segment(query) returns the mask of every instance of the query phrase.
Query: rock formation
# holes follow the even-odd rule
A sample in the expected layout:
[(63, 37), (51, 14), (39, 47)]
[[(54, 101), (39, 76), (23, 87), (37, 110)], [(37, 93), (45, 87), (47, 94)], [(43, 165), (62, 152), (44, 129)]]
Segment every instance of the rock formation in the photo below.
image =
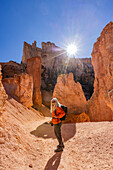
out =
[(1, 68), (1, 64), (0, 67), (0, 117), (1, 115), (5, 110), (5, 104), (7, 97), (6, 93), (4, 89), (4, 87), (2, 83), (2, 77)]
[(73, 79), (73, 74), (71, 73), (67, 74), (63, 74), (58, 77), (56, 86), (55, 87), (53, 94), (53, 97), (56, 97), (60, 103), (67, 106), (68, 108), (68, 113), (78, 114), (84, 112), (86, 108), (86, 99), (83, 92), (82, 88), (79, 82), (75, 83)]
[(23, 53), (22, 62), (24, 67), (26, 67), (27, 63), (27, 59), (33, 58), (35, 56), (40, 56), (41, 58), (42, 65), (41, 74), (41, 81), (42, 81), (41, 85), (41, 89), (44, 90), (48, 91), (50, 92), (54, 90), (55, 85), (57, 81), (57, 77), (61, 74), (66, 74), (71, 72), (73, 73), (75, 82), (79, 81), (81, 84), (87, 100), (90, 98), (93, 92), (94, 74), (93, 67), (91, 63), (91, 58), (69, 58), (67, 55), (66, 50), (63, 49), (55, 45), (54, 43), (48, 42), (47, 43), (43, 42), (41, 44), (41, 48), (37, 47), (36, 46), (36, 42), (35, 40), (33, 44), (31, 45), (25, 42), (24, 41)]
[(89, 113), (91, 121), (109, 121), (113, 120), (113, 22), (110, 22), (110, 23), (106, 25), (96, 43), (94, 44), (92, 54), (92, 63), (94, 67), (95, 75), (94, 88), (94, 92), (89, 102)]
[(32, 45), (31, 45), (26, 42), (24, 42), (23, 49), (22, 63), (27, 64), (27, 59), (29, 59), (36, 56), (41, 56), (41, 49), (37, 47), (36, 46), (36, 42), (35, 40), (33, 44), (32, 42)]
[(41, 92), (40, 87), (41, 89), (41, 58), (39, 57), (34, 57), (27, 60), (27, 73), (31, 75), (32, 75), (33, 79), (33, 102), (36, 106), (36, 104), (40, 106), (41, 106), (42, 102)]
[(62, 122), (64, 123), (73, 123), (77, 122), (75, 123), (86, 122), (90, 122), (90, 120), (88, 114), (87, 114), (84, 112), (80, 114), (75, 114), (77, 115), (73, 114), (68, 114), (65, 121)]
[(60, 74), (67, 74), (71, 72), (73, 73), (75, 83), (76, 82), (80, 82), (80, 83), (82, 86), (85, 96), (87, 100), (92, 96), (93, 90), (94, 74), (93, 67), (91, 63), (91, 59), (83, 58), (85, 59), (70, 58), (69, 62), (66, 67), (66, 65), (64, 65), (57, 73), (57, 69), (55, 72), (55, 68), (53, 69), (48, 69), (42, 65), (42, 69), (41, 70), (42, 74), (41, 78), (42, 84), (41, 83), (42, 90), (51, 91), (53, 91), (55, 86), (57, 82), (57, 79)]
[(0, 144), (4, 144), (5, 143), (4, 136), (4, 132), (2, 122), (2, 115), (1, 117), (2, 114), (5, 110), (5, 106), (6, 100), (8, 96), (7, 96), (2, 83), (2, 77), (1, 68), (1, 64), (0, 67)]
[(25, 72), (25, 66), (22, 64), (17, 63), (13, 61), (9, 61), (9, 62), (0, 63), (2, 66), (2, 70), (3, 80), (5, 78), (9, 78), (14, 77), (14, 74), (20, 74)]
[(41, 92), (42, 94), (42, 103), (46, 106), (50, 108), (50, 104), (53, 94), (51, 91), (42, 90)]
[(42, 64), (48, 68), (55, 68), (57, 65), (57, 69), (59, 69), (59, 65), (61, 65), (63, 61), (66, 56), (66, 51), (58, 47), (53, 43), (49, 42), (45, 43), (46, 42), (42, 42), (42, 46), (41, 48), (37, 47), (36, 46), (36, 41), (33, 41), (35, 42), (31, 44), (33, 45), (31, 45), (26, 42), (24, 42), (23, 51), (22, 63), (25, 64), (27, 64), (27, 59), (29, 59), (36, 56), (40, 56), (41, 58)]
[(33, 81), (32, 76), (26, 73), (22, 73), (18, 75), (14, 75), (14, 78), (7, 78), (3, 79), (3, 84), (5, 88), (7, 94), (15, 99), (24, 105), (28, 107), (32, 106), (33, 104), (32, 100), (33, 90)]

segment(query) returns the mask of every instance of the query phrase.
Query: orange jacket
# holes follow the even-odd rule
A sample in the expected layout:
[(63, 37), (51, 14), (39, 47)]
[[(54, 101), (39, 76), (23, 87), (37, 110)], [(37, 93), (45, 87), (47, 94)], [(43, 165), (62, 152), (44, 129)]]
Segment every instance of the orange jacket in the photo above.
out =
[[(61, 122), (60, 118), (62, 118), (65, 114), (64, 110), (60, 107), (57, 107), (56, 111), (56, 115), (55, 116), (55, 111), (52, 112), (52, 122), (53, 124), (57, 124)], [(58, 118), (55, 118), (56, 117)]]

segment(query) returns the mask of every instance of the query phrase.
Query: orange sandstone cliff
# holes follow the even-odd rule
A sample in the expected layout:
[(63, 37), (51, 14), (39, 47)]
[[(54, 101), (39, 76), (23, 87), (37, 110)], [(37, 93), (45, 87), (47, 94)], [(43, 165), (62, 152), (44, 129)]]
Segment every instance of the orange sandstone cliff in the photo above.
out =
[(33, 103), (39, 105), (40, 107), (42, 103), (41, 90), (41, 58), (37, 56), (32, 58), (31, 58), (27, 60), (27, 73), (31, 75), (33, 78)]
[(94, 67), (95, 76), (94, 87), (94, 92), (89, 102), (89, 114), (91, 121), (112, 121), (113, 119), (113, 22), (110, 22), (110, 23), (106, 25), (96, 43), (94, 44), (92, 54), (92, 63)]

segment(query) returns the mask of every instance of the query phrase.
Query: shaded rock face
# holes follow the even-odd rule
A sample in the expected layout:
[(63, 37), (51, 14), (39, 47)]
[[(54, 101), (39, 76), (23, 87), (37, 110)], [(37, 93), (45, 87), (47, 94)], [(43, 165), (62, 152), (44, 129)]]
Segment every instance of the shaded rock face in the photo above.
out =
[(41, 106), (42, 102), (41, 92), (40, 87), (41, 89), (41, 58), (39, 57), (34, 57), (27, 60), (27, 73), (31, 75), (33, 78), (33, 102), (36, 106), (36, 104), (40, 106)]
[(97, 41), (94, 45), (92, 53), (92, 61), (94, 68), (95, 73), (94, 90), (94, 94), (93, 94), (89, 103), (89, 111), (90, 119), (93, 121), (102, 121), (109, 120), (109, 121), (113, 120), (113, 22), (110, 22), (110, 23), (106, 25)]
[(50, 104), (52, 99), (53, 93), (50, 91), (43, 90), (41, 91), (42, 97), (42, 103), (46, 106), (50, 108)]
[(86, 99), (83, 92), (82, 88), (79, 82), (75, 83), (73, 79), (73, 74), (71, 73), (67, 74), (64, 74), (59, 76), (57, 80), (57, 84), (56, 85), (53, 93), (53, 97), (56, 97), (60, 103), (68, 107), (68, 113), (79, 114), (86, 111), (86, 103), (87, 105)]
[(14, 78), (9, 78), (3, 79), (3, 84), (5, 88), (7, 94), (15, 99), (24, 105), (28, 107), (32, 106), (33, 104), (32, 100), (33, 90), (33, 81), (32, 76), (26, 73), (23, 73), (19, 75), (14, 75)]
[(2, 70), (1, 66), (0, 64), (0, 117), (5, 110), (5, 103), (8, 96), (6, 94), (4, 87), (2, 83), (2, 77), (1, 68)]
[(25, 72), (25, 66), (23, 64), (19, 64), (13, 61), (8, 61), (10, 62), (2, 63), (1, 62), (2, 67), (2, 71), (3, 79), (6, 78), (11, 78), (12, 77), (13, 79), (15, 73), (16, 74), (20, 74)]
[(5, 110), (6, 110), (5, 106), (6, 100), (8, 97), (5, 91), (4, 87), (2, 83), (2, 75), (1, 70), (2, 68), (0, 64), (0, 144), (4, 144), (5, 142), (4, 136), (5, 136), (3, 128), (4, 128), (3, 124), (1, 123), (3, 123), (2, 119), (2, 115)]
[(42, 90), (53, 91), (55, 86), (56, 85), (58, 76), (62, 74), (67, 74), (71, 72), (73, 73), (75, 83), (76, 82), (80, 82), (80, 83), (82, 86), (85, 96), (87, 100), (92, 96), (93, 90), (94, 76), (94, 72), (93, 67), (91, 63), (91, 58), (78, 59), (74, 58), (70, 58), (70, 59), (67, 65), (64, 64), (58, 71), (55, 68), (53, 69), (48, 68), (48, 69), (42, 65), (41, 74), (41, 79), (42, 83), (41, 86)]

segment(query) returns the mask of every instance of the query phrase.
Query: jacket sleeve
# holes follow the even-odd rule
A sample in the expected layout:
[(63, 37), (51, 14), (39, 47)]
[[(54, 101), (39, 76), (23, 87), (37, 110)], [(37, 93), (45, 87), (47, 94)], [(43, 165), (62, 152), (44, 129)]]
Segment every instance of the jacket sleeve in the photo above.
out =
[(57, 118), (62, 118), (65, 114), (64, 110), (63, 109), (59, 107), (57, 111)]
[(55, 117), (55, 111), (52, 112), (52, 117)]

